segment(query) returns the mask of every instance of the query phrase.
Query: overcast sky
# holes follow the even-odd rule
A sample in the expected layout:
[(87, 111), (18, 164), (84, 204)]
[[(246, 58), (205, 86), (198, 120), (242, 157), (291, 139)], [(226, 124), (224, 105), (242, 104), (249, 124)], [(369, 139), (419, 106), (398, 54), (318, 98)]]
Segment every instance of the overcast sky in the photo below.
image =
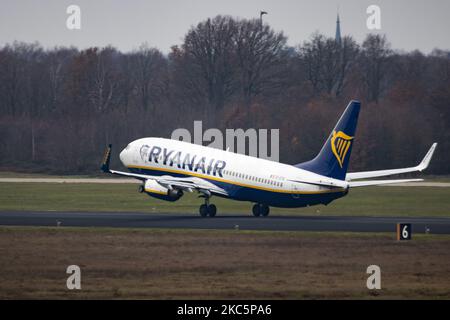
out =
[[(294, 46), (308, 39), (315, 30), (334, 37), (337, 7), (339, 6), (342, 35), (352, 35), (359, 43), (369, 31), (366, 26), (367, 15), (366, 8), (373, 3), (381, 8), (381, 30), (377, 32), (386, 34), (394, 49), (409, 50), (419, 49), (424, 52), (428, 53), (435, 48), (450, 50), (450, 0), (311, 0), (139, 0), (26, 0), (0, 0), (0, 44), (10, 43), (15, 40), (30, 42), (38, 41), (45, 47), (73, 45), (81, 49), (91, 46), (104, 46), (110, 44), (125, 52), (134, 49), (144, 42), (167, 53), (172, 45), (181, 44), (184, 35), (190, 27), (205, 19), (219, 14), (245, 18), (258, 17), (260, 9), (269, 12), (264, 18), (276, 31), (283, 31), (288, 38), (288, 44)], [(66, 26), (67, 15), (66, 10), (70, 4), (77, 4), (81, 9), (81, 30), (69, 30)]]

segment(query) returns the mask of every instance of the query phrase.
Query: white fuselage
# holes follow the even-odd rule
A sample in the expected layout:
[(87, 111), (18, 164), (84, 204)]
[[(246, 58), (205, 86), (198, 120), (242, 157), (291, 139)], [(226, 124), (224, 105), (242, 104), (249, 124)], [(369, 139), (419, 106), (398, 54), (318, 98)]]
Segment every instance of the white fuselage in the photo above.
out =
[[(130, 171), (138, 173), (148, 173), (162, 175), (175, 175), (201, 178), (218, 185), (229, 192), (229, 197), (239, 200), (266, 203), (270, 205), (284, 207), (297, 207), (320, 203), (327, 203), (346, 194), (346, 189), (323, 186), (299, 182), (303, 181), (319, 181), (323, 179), (330, 179), (302, 169), (289, 165), (193, 144), (180, 141), (160, 138), (143, 138), (131, 142), (120, 154), (121, 161)], [(325, 200), (321, 201), (320, 195), (325, 195)]]

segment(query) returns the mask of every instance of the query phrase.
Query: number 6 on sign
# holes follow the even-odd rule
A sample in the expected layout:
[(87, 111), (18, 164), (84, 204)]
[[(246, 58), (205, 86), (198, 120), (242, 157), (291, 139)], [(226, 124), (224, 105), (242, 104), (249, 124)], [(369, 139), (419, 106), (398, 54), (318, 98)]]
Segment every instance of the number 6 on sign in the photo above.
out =
[(412, 229), (411, 224), (399, 223), (397, 225), (397, 240), (411, 240), (412, 233)]

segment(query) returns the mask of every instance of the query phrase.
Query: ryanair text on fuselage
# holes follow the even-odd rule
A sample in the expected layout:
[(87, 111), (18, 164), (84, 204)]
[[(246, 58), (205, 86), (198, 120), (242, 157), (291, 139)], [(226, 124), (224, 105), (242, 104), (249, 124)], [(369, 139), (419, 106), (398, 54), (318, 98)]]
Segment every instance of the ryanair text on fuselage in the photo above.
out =
[(223, 177), (223, 173), (222, 172), (226, 165), (225, 161), (212, 158), (210, 159), (200, 156), (169, 149), (156, 146), (151, 147), (147, 145), (143, 145), (140, 150), (141, 159), (146, 162), (152, 162), (179, 168), (185, 170), (189, 170), (193, 172), (200, 172), (204, 174)]

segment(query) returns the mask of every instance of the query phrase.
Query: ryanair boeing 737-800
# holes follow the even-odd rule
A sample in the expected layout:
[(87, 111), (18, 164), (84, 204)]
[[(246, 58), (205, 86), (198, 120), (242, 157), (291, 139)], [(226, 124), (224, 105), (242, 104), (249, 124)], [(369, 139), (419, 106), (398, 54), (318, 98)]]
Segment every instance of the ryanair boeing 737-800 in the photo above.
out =
[(180, 141), (160, 138), (144, 138), (133, 141), (120, 153), (120, 159), (130, 172), (122, 172), (110, 169), (111, 145), (107, 148), (102, 166), (104, 172), (138, 179), (142, 181), (139, 191), (144, 192), (153, 197), (168, 201), (175, 201), (181, 198), (185, 192), (197, 192), (205, 199), (199, 210), (201, 216), (216, 216), (217, 207), (209, 202), (212, 195), (243, 201), (254, 202), (253, 211), (254, 216), (268, 216), (270, 206), (294, 208), (320, 204), (327, 204), (346, 195), (350, 188), (357, 187), (416, 181), (423, 181), (419, 179), (383, 180), (360, 181), (359, 179), (378, 177), (423, 170), (427, 168), (437, 144), (434, 143), (419, 165), (407, 168), (347, 173), (347, 169), (353, 145), (360, 106), (359, 102), (351, 101), (344, 112), (319, 153), (313, 160), (295, 165), (289, 165)]

